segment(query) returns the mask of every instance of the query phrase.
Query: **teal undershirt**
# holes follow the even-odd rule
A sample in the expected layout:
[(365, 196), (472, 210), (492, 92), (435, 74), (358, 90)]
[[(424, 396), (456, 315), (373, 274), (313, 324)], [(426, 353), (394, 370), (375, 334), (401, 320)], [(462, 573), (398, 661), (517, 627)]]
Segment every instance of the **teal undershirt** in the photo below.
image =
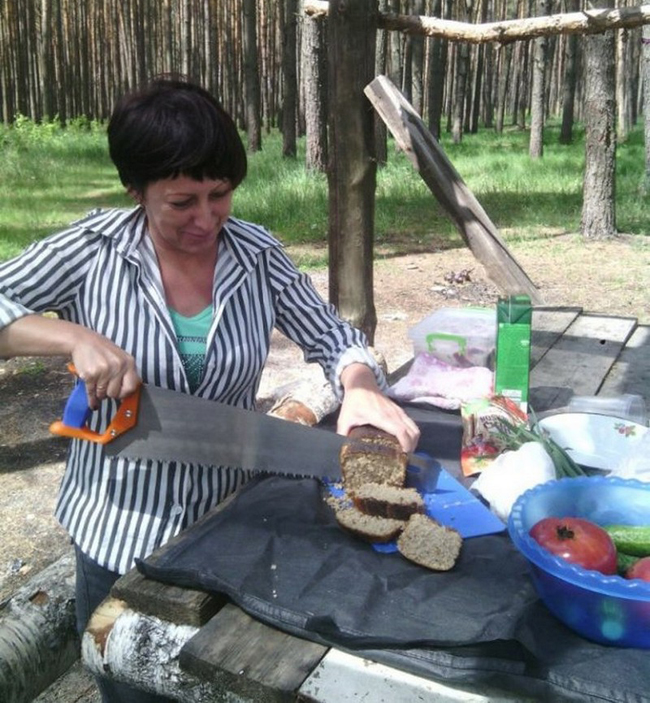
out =
[(190, 386), (191, 393), (195, 391), (199, 386), (203, 376), (203, 371), (206, 349), (206, 341), (212, 319), (212, 306), (209, 306), (195, 316), (189, 317), (183, 316), (169, 307), (169, 311), (177, 337), (177, 346)]

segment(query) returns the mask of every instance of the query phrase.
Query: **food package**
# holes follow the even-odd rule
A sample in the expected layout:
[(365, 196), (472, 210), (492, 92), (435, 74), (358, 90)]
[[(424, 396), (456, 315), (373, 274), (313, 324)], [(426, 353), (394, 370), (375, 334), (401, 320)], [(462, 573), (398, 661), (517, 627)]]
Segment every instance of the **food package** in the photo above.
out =
[(502, 396), (492, 395), (488, 397), (477, 398), (461, 405), (462, 431), (461, 464), (462, 473), (466, 476), (472, 476), (487, 468), (503, 450), (506, 443), (503, 437), (504, 427), (510, 426), (527, 425), (527, 416), (520, 408), (516, 402)]
[(488, 368), (480, 367), (459, 368), (442, 362), (432, 354), (422, 352), (417, 354), (407, 374), (388, 389), (388, 395), (400, 401), (425, 403), (445, 409), (459, 409), (463, 402), (491, 395), (493, 383), (493, 373)]
[(529, 388), (532, 308), (529, 295), (513, 295), (497, 300), (497, 337), (496, 348), (495, 393), (508, 397), (518, 403), (522, 410), (527, 411)]
[(421, 352), (425, 352), (454, 367), (472, 367), (477, 366), (493, 369), (496, 343), (496, 312), (494, 308), (466, 307), (468, 308), (442, 308), (428, 316), (408, 331), (408, 335), (413, 344), (414, 356)]

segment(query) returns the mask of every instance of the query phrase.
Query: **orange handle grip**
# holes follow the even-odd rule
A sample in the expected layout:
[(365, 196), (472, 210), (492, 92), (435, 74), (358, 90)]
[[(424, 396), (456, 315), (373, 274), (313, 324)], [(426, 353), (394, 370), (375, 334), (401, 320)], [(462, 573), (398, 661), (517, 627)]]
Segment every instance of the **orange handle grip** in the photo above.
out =
[[(101, 434), (87, 427), (87, 418), (90, 413), (84, 382), (78, 379), (76, 386), (66, 404), (62, 419), (54, 422), (50, 425), (50, 432), (59, 436), (82, 439), (100, 444), (105, 444), (131, 429), (137, 423), (141, 386), (132, 394), (122, 400), (118, 409), (105, 431)], [(76, 375), (76, 371), (73, 365), (69, 363), (68, 368), (70, 372)]]

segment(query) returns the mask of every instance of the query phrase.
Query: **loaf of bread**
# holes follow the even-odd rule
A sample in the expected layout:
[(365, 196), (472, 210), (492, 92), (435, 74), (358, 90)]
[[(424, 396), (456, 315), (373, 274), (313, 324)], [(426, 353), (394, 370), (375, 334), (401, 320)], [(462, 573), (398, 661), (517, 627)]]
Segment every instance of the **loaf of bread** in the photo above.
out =
[(431, 570), (440, 571), (448, 571), (454, 566), (459, 556), (462, 545), (462, 537), (455, 529), (441, 525), (426, 515), (415, 514), (408, 521), (397, 540), (397, 546), (400, 553), (408, 559)]
[(341, 450), (340, 461), (343, 483), (346, 491), (352, 493), (364, 484), (373, 483), (399, 487), (403, 487), (405, 483), (408, 458), (395, 437), (369, 425), (365, 425), (353, 428)]
[(357, 537), (369, 542), (378, 543), (385, 543), (396, 539), (406, 525), (405, 521), (364, 514), (354, 506), (349, 506), (335, 511), (336, 520), (341, 527)]
[(424, 513), (425, 509), (424, 500), (415, 488), (398, 487), (373, 483), (365, 483), (351, 493), (353, 503), (363, 513), (376, 516), (401, 520), (406, 520), (415, 513)]

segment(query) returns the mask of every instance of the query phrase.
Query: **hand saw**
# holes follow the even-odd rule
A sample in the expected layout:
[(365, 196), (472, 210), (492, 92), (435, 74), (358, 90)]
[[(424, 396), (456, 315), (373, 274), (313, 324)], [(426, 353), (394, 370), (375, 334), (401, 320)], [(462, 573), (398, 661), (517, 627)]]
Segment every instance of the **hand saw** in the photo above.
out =
[[(261, 413), (142, 383), (134, 394), (123, 400), (105, 432), (97, 433), (86, 426), (90, 414), (84, 382), (78, 380), (66, 404), (61, 421), (53, 422), (49, 429), (55, 434), (101, 443), (109, 456), (229, 466), (249, 470), (299, 477), (313, 477), (335, 481), (341, 478), (339, 453), (347, 438), (332, 431), (302, 425)], [(410, 455), (410, 463), (425, 469), (433, 459)]]

